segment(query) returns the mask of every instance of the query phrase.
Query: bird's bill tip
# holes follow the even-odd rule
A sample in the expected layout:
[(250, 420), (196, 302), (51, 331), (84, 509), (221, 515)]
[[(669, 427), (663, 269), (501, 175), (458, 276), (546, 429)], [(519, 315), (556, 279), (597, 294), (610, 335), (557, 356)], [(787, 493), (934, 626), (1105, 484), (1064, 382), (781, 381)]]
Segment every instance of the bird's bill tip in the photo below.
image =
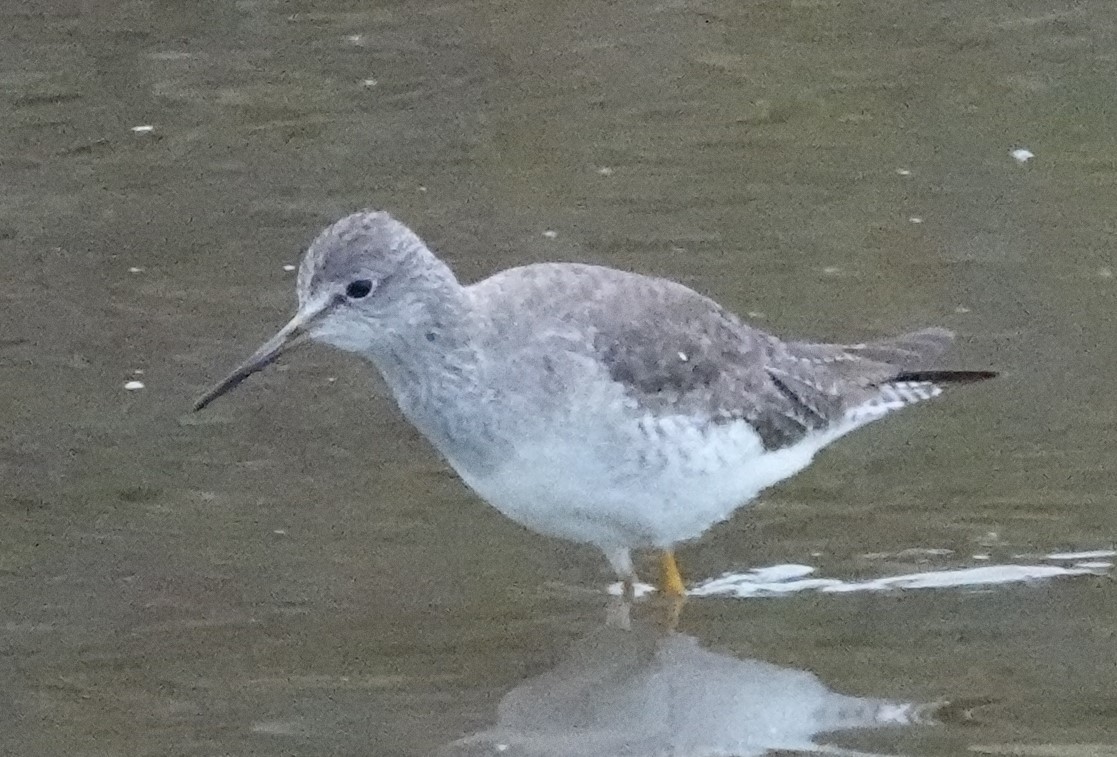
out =
[(290, 349), (304, 342), (307, 335), (307, 328), (310, 322), (322, 312), (298, 313), (291, 321), (227, 376), (204, 393), (194, 402), (192, 409), (195, 412), (202, 410), (218, 398), (235, 388), (251, 375), (265, 368)]

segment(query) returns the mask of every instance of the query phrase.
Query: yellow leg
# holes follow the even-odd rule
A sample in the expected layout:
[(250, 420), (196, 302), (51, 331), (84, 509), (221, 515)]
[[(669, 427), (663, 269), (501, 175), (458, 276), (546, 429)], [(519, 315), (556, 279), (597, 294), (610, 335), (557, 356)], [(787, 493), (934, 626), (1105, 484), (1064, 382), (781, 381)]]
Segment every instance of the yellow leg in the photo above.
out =
[(687, 594), (673, 552), (665, 549), (661, 554), (660, 563), (660, 579), (659, 590), (661, 594), (670, 597), (681, 598)]

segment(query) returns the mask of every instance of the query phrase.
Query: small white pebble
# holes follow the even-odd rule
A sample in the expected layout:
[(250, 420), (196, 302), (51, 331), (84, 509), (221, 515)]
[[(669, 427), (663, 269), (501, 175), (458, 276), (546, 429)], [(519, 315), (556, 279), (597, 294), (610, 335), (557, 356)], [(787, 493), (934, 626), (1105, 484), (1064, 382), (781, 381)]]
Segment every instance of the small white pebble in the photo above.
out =
[(287, 530), (285, 529), (279, 528), (281, 529), (275, 529), (273, 530), (273, 534), (278, 535), (287, 535)]
[(141, 369), (136, 369), (134, 370), (133, 371), (133, 375), (143, 375), (145, 370)]
[(824, 553), (820, 551), (812, 551), (809, 556), (815, 557), (819, 557), (823, 556)]
[(841, 269), (836, 266), (827, 266), (822, 269), (822, 273), (826, 275), (836, 275), (841, 273)]
[(910, 176), (912, 172), (909, 169), (901, 168), (896, 169), (896, 173), (901, 176)]
[(419, 192), (424, 193), (428, 191), (428, 189), (425, 185), (421, 185), (417, 188)]
[(353, 45), (361, 45), (364, 43), (364, 39), (363, 35), (357, 34), (354, 34), (345, 36), (345, 41)]
[(128, 270), (129, 273), (136, 274), (143, 272), (145, 270), (141, 267), (130, 267)]
[(766, 319), (766, 314), (760, 311), (748, 311), (747, 314), (748, 317), (756, 319)]
[(917, 216), (913, 216), (908, 219), (910, 223), (919, 224), (923, 223), (924, 218)]
[(965, 314), (971, 312), (971, 309), (965, 306), (959, 305), (954, 310), (955, 313), (960, 314)]
[(362, 86), (367, 87), (365, 88), (370, 88), (374, 87), (378, 85), (378, 80), (373, 78), (367, 78), (362, 81)]
[(551, 239), (555, 239), (558, 235), (556, 231), (548, 229), (541, 234), (546, 238)]
[(614, 169), (607, 166), (603, 166), (597, 169), (597, 174), (604, 176), (612, 176), (614, 173)]
[(124, 389), (130, 391), (135, 391), (144, 389), (145, 385), (141, 381), (133, 380), (134, 381), (129, 381), (124, 384)]
[(982, 553), (983, 554), (976, 554), (972, 556), (972, 559), (982, 561), (987, 561), (991, 559), (991, 555)]
[(684, 362), (688, 361), (688, 355), (684, 352), (681, 351), (677, 353), (680, 360)]
[(1105, 279), (1110, 279), (1114, 277), (1114, 273), (1113, 269), (1109, 266), (1102, 266), (1098, 271), (1098, 277)]
[(1022, 164), (1027, 162), (1035, 157), (1034, 153), (1025, 148), (1018, 148), (1011, 151), (1010, 154), (1017, 162)]
[(291, 264), (287, 264), (283, 266), (283, 270), (287, 272), (292, 272), (296, 270), (296, 266)]
[(131, 131), (137, 134), (144, 134), (153, 132), (155, 128), (153, 125), (139, 125), (131, 127)]

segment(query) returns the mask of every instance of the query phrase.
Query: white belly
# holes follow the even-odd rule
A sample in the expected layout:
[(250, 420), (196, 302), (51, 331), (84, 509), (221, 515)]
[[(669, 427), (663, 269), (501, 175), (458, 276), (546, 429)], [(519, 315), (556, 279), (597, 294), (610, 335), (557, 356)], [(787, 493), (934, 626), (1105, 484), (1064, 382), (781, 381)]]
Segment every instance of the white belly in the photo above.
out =
[(503, 514), (537, 532), (596, 545), (605, 549), (669, 546), (698, 536), (768, 487), (801, 471), (831, 438), (819, 437), (780, 451), (765, 451), (757, 434), (742, 421), (710, 426), (704, 432), (688, 418), (679, 416), (634, 424), (625, 434), (575, 432), (518, 442), (513, 458), (487, 474), (477, 475), (456, 466), (466, 483)]

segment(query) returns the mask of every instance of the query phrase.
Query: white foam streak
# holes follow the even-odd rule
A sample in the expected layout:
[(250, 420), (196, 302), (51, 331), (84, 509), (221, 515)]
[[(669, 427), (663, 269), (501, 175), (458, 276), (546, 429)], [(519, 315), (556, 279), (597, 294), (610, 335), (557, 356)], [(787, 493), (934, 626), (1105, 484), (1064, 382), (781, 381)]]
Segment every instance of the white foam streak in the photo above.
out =
[(1045, 556), (1045, 559), (1057, 561), (1071, 561), (1110, 558), (1117, 557), (1117, 550), (1109, 549), (1101, 549), (1097, 550), (1072, 552), (1063, 552), (1051, 553)]
[(773, 566), (742, 573), (728, 573), (692, 588), (688, 592), (691, 597), (712, 596), (728, 596), (741, 598), (781, 596), (806, 591), (829, 593), (875, 592), (905, 589), (971, 589), (1009, 584), (1024, 583), (1061, 577), (1105, 574), (1111, 565), (1080, 563), (1072, 566), (1002, 564), (912, 573), (859, 581), (848, 581), (832, 578), (804, 578), (804, 571), (813, 572), (808, 566), (794, 565)]

